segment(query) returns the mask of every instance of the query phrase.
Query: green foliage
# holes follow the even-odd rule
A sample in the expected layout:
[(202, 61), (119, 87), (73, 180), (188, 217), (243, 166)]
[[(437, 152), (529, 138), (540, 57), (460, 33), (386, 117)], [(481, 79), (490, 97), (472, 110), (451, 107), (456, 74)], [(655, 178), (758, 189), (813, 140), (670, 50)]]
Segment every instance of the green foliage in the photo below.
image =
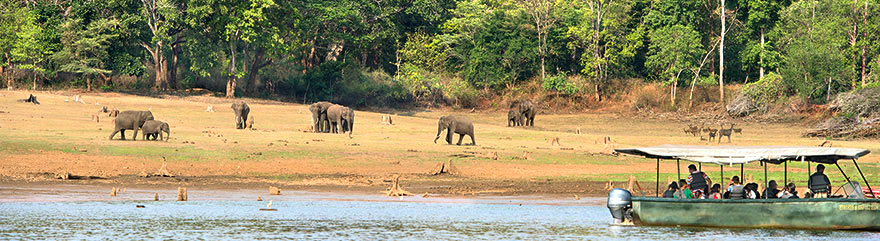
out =
[[(137, 84), (119, 84), (108, 89), (153, 87), (157, 61), (166, 65), (182, 87), (199, 87), (221, 92), (228, 81), (247, 91), (245, 95), (288, 98), (300, 101), (339, 100), (356, 105), (407, 103), (470, 106), (482, 95), (497, 96), (499, 92), (543, 89), (563, 95), (595, 93), (597, 97), (626, 93), (619, 86), (625, 78), (648, 79), (674, 84), (716, 85), (718, 81), (718, 56), (714, 50), (698, 77), (692, 75), (704, 56), (720, 36), (720, 1), (687, 0), (587, 0), (553, 1), (546, 18), (556, 20), (549, 28), (536, 25), (534, 11), (527, 2), (483, 0), (397, 1), (347, 0), (330, 1), (220, 0), (112, 0), (30, 1), (0, 0), (0, 66), (4, 66), (1, 78), (26, 76), (20, 70), (53, 84), (72, 87), (102, 75), (109, 77), (136, 76)], [(726, 2), (728, 32), (725, 42), (725, 83), (757, 78), (759, 69), (780, 74), (772, 78), (780, 96), (799, 95), (813, 102), (824, 102), (839, 93), (874, 86), (880, 79), (880, 6), (877, 0), (861, 1), (809, 0), (796, 1), (740, 0)], [(755, 97), (764, 96), (768, 79), (748, 86)], [(545, 66), (548, 78), (524, 88), (525, 81), (541, 76), (541, 65)], [(546, 44), (537, 34), (546, 32)], [(650, 107), (644, 96), (639, 101)]]
[(448, 58), (447, 65), (451, 71), (457, 73), (473, 86), (479, 88), (500, 89), (518, 82), (534, 75), (539, 67), (534, 29), (530, 27), (529, 17), (524, 11), (521, 6), (509, 4), (501, 4), (489, 6), (478, 0), (460, 1), (453, 13), (453, 18), (442, 25), (444, 34), (437, 36), (437, 43), (447, 54)]
[(83, 28), (82, 19), (72, 18), (62, 25), (63, 35), (61, 39), (64, 49), (53, 56), (53, 59), (60, 64), (59, 71), (82, 74), (88, 76), (93, 76), (99, 74), (110, 74), (112, 71), (105, 68), (105, 61), (110, 57), (107, 51), (107, 47), (110, 43), (117, 35), (111, 31), (118, 23), (118, 21), (107, 19), (100, 19), (90, 23)]
[(763, 105), (773, 103), (781, 97), (785, 95), (786, 92), (782, 76), (773, 72), (772, 72), (765, 75), (763, 79), (748, 84), (743, 87), (742, 93), (747, 96), (753, 101)]
[(665, 80), (664, 83), (671, 84), (680, 80), (679, 75), (686, 70), (693, 68), (696, 64), (701, 47), (698, 33), (694, 30), (686, 26), (680, 25), (672, 25), (674, 26), (663, 27), (654, 31), (650, 35), (650, 54), (647, 58), (646, 65), (660, 73), (660, 78)]
[(563, 72), (556, 75), (551, 76), (545, 79), (542, 84), (542, 87), (546, 90), (556, 91), (557, 92), (566, 95), (572, 95), (580, 92), (579, 85), (570, 80), (567, 75)]

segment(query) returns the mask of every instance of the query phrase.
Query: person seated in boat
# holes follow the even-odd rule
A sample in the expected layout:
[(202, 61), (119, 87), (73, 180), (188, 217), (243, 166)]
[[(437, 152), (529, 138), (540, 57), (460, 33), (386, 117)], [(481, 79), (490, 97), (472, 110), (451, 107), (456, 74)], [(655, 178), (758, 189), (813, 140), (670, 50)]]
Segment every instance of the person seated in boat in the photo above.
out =
[(740, 180), (738, 176), (734, 176), (731, 180), (726, 194), (725, 195), (727, 199), (743, 199), (745, 195), (745, 193), (744, 186), (742, 185)]
[(749, 183), (744, 186), (745, 196), (745, 198), (750, 199), (760, 199), (761, 197), (757, 190), (759, 186), (755, 183)]
[(678, 186), (676, 182), (672, 182), (668, 185), (668, 189), (663, 193), (663, 197), (666, 198), (673, 198), (675, 197), (675, 193), (679, 191), (679, 190)]
[(829, 178), (824, 174), (825, 166), (822, 164), (818, 164), (816, 168), (816, 173), (811, 175), (808, 181), (808, 187), (813, 195), (811, 196), (814, 198), (826, 198), (831, 190), (831, 184)]
[(785, 185), (782, 190), (777, 194), (778, 198), (782, 199), (795, 198), (799, 198), (797, 195), (796, 187), (794, 183), (788, 183), (790, 184)]
[(693, 199), (694, 197), (689, 185), (687, 184), (686, 180), (680, 178), (679, 182), (680, 190), (675, 194), (675, 198), (682, 199)]
[(698, 171), (695, 165), (691, 164), (688, 167), (690, 174), (687, 179), (687, 182), (694, 194), (693, 193), (694, 198), (705, 199), (708, 193), (710, 185), (712, 184), (711, 179), (704, 172)]
[(710, 191), (711, 191), (709, 197), (712, 199), (722, 199), (722, 196), (720, 191), (721, 189), (721, 185), (717, 183), (715, 184), (713, 184), (713, 185)]
[(778, 185), (775, 180), (770, 180), (767, 188), (763, 191), (762, 196), (766, 197), (768, 199), (774, 199), (778, 198), (778, 193), (780, 192), (778, 188)]

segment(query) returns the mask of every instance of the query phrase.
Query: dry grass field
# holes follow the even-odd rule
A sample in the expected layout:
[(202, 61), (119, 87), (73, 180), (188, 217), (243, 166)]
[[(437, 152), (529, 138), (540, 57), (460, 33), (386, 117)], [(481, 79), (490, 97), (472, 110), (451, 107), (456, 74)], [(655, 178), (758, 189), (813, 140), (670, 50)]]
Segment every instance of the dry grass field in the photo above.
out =
[[(400, 175), (406, 187), (415, 193), (487, 194), (557, 193), (562, 194), (602, 195), (604, 184), (610, 179), (619, 186), (633, 174), (644, 189), (652, 194), (655, 183), (656, 161), (635, 157), (613, 156), (606, 152), (611, 148), (671, 144), (716, 145), (682, 133), (685, 122), (641, 118), (612, 113), (556, 114), (539, 114), (533, 127), (506, 127), (506, 111), (455, 111), (446, 109), (407, 111), (388, 114), (356, 111), (354, 135), (310, 133), (311, 115), (306, 105), (247, 99), (255, 122), (255, 130), (236, 130), (234, 125), (230, 99), (201, 96), (142, 96), (114, 93), (82, 93), (85, 104), (72, 102), (74, 93), (36, 92), (41, 105), (17, 102), (30, 93), (21, 91), (0, 91), (0, 182), (11, 184), (41, 183), (46, 184), (69, 183), (121, 185), (213, 185), (217, 187), (263, 187), (271, 183), (291, 189), (332, 189), (336, 187), (370, 191), (383, 190), (394, 175)], [(151, 110), (157, 120), (168, 122), (171, 127), (171, 141), (126, 141), (107, 139), (113, 128), (113, 118), (99, 112), (99, 123), (91, 118), (102, 106), (124, 110)], [(731, 145), (793, 145), (814, 146), (824, 141), (799, 137), (807, 127), (799, 124), (736, 123), (744, 132), (734, 135)], [(433, 143), (437, 128), (437, 118), (447, 114), (466, 115), (475, 121), (477, 146), (459, 146)], [(880, 154), (864, 157), (859, 164), (869, 180), (880, 186)], [(859, 147), (878, 152), (880, 145), (876, 140), (834, 141), (834, 147)], [(803, 187), (807, 176), (805, 163), (789, 163), (789, 178)], [(451, 159), (458, 171), (455, 175), (428, 175), (437, 164)], [(661, 189), (676, 172), (675, 162), (661, 162)], [(153, 173), (162, 166), (163, 156), (175, 177), (141, 177), (142, 173)], [(746, 176), (753, 176), (754, 182), (763, 182), (763, 168), (757, 164), (746, 166)], [(783, 166), (770, 166), (771, 179), (783, 180)], [(844, 179), (833, 165), (827, 171), (833, 182), (839, 183)], [(851, 178), (858, 178), (858, 173), (850, 161), (841, 165)], [(706, 165), (702, 167), (711, 177), (719, 179), (719, 167)], [(739, 167), (725, 168), (725, 178), (739, 174)], [(60, 173), (69, 173), (78, 180), (59, 180), (54, 177)], [(381, 115), (392, 115), (394, 125), (382, 125)], [(612, 145), (601, 143), (604, 136), (610, 137)], [(213, 105), (215, 112), (204, 112), (208, 105)], [(556, 137), (560, 145), (551, 144)], [(689, 163), (681, 162), (682, 170)]]

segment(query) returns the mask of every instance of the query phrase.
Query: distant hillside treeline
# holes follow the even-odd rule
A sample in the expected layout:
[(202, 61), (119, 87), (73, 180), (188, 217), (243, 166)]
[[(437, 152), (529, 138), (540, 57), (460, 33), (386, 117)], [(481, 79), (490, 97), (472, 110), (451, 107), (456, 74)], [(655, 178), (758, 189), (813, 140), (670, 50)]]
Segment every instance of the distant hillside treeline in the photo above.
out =
[(615, 82), (633, 78), (662, 83), (676, 96), (675, 90), (689, 87), (758, 82), (765, 75), (773, 76), (773, 94), (796, 96), (818, 103), (828, 101), (831, 95), (880, 82), (880, 0), (799, 0), (569, 0), (296, 0), (0, 0), (0, 62), (3, 86), (41, 89), (51, 86), (97, 89), (180, 89), (198, 87), (224, 92), (229, 96), (281, 96), (305, 102), (327, 99), (354, 105), (368, 105), (396, 103), (449, 103), (472, 106), (479, 96), (514, 90), (526, 82), (538, 84), (543, 90), (562, 96), (578, 96), (599, 101), (615, 94)]

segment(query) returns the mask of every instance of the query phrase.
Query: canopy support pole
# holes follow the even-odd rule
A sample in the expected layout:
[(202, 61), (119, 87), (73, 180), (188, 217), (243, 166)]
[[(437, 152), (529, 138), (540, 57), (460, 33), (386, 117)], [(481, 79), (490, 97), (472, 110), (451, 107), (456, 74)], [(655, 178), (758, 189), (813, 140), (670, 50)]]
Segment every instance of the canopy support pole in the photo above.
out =
[(745, 184), (746, 182), (746, 180), (744, 174), (744, 163), (741, 163), (741, 173), (740, 177), (741, 181), (741, 184)]
[(787, 179), (787, 165), (788, 161), (785, 161), (784, 164), (784, 181), (783, 185), (787, 185), (788, 184)]
[(698, 171), (702, 171), (701, 167), (701, 163), (698, 163)]
[[(764, 187), (766, 191), (768, 187), (767, 167), (767, 166), (762, 160), (761, 164), (764, 168), (764, 179), (765, 185)], [(763, 199), (768, 199), (767, 194), (767, 192), (764, 192), (763, 195), (764, 195)]]
[(876, 197), (869, 183), (866, 179), (859, 167), (857, 163), (855, 158), (852, 159), (852, 160), (856, 167), (859, 172), (860, 175), (871, 193), (872, 198), (876, 198)]
[(853, 189), (855, 189), (855, 188), (852, 184), (850, 180), (843, 170), (842, 169), (836, 161), (835, 164), (841, 173), (845, 178), (848, 184), (850, 184)]
[(809, 161), (807, 161), (808, 172), (807, 173), (808, 177), (807, 180), (809, 180), (811, 176), (811, 162)]
[(676, 159), (677, 168), (678, 180), (675, 181), (681, 180), (680, 169), (680, 159)]
[(659, 166), (660, 160), (661, 159), (657, 158), (656, 165), (656, 169), (657, 173), (656, 178), (655, 193), (655, 197), (659, 197)]
[(723, 171), (724, 164), (720, 164), (719, 163), (720, 167), (721, 178), (719, 183), (724, 183), (722, 182), (726, 179), (724, 179), (724, 169)]

